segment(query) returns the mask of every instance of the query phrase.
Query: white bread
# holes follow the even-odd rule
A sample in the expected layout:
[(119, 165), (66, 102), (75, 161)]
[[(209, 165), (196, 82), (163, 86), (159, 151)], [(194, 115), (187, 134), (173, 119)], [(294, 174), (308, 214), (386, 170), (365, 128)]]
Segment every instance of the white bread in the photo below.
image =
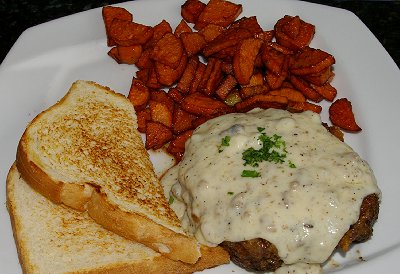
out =
[(96, 83), (82, 80), (75, 82), (65, 96), (56, 104), (38, 115), (27, 127), (18, 145), (16, 162), (18, 169), (27, 183), (40, 193), (55, 203), (63, 204), (82, 211), (86, 210), (95, 221), (110, 230), (129, 239), (142, 243), (174, 260), (180, 260), (187, 263), (195, 263), (200, 256), (199, 245), (195, 239), (184, 234), (179, 220), (172, 210), (163, 194), (163, 190), (154, 170), (137, 128), (136, 114), (132, 105), (126, 97)]
[(61, 205), (56, 205), (32, 189), (22, 178), (15, 165), (13, 164), (7, 178), (7, 205), (11, 218), (14, 235), (21, 264), (24, 273), (141, 273), (189, 273), (229, 262), (229, 258), (225, 253), (215, 248), (202, 248), (202, 258), (195, 264), (188, 264), (171, 260), (139, 243), (128, 240), (105, 229), (96, 223), (84, 212), (80, 212)]

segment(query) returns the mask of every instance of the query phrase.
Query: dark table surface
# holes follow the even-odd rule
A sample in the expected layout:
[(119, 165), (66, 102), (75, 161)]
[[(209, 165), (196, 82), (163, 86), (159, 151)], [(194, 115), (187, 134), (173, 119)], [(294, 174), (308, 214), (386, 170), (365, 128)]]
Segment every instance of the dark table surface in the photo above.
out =
[[(41, 0), (16, 0), (10, 1), (4, 0), (0, 0), (0, 61), (2, 62), (14, 43), (23, 31), (30, 27), (64, 16), (109, 4), (113, 4), (125, 1), (95, 1), (83, 0), (79, 1), (65, 0), (49, 0), (45, 1)], [(396, 63), (399, 68), (400, 66), (400, 1), (357, 1), (329, 0), (325, 1), (317, 0), (310, 0), (309, 2), (319, 3), (327, 5), (346, 9), (355, 13), (374, 34), (386, 49)]]

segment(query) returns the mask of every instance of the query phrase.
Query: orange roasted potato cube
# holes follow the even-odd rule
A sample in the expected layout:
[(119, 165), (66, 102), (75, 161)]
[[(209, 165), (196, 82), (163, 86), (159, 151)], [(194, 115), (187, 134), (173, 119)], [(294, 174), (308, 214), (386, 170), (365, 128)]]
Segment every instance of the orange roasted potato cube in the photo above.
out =
[(161, 148), (173, 138), (173, 134), (171, 129), (160, 123), (151, 121), (148, 121), (146, 127), (146, 137), (145, 148), (147, 149), (151, 149), (156, 150)]
[(225, 29), (224, 27), (213, 24), (209, 24), (205, 26), (205, 27), (198, 31), (199, 33), (203, 35), (207, 43), (213, 40), (221, 34)]
[(148, 88), (145, 84), (145, 83), (140, 80), (136, 78), (133, 78), (132, 81), (128, 96), (128, 98), (136, 109), (144, 108), (147, 104), (150, 97), (150, 92)]
[(181, 60), (184, 50), (181, 40), (172, 33), (166, 33), (160, 40), (159, 39), (153, 49), (151, 57), (156, 61), (161, 64), (166, 65), (174, 69), (180, 65)]
[(206, 45), (206, 41), (203, 35), (197, 32), (194, 32), (190, 33), (182, 33), (180, 37), (181, 40), (185, 50), (189, 57), (193, 56), (199, 53)]
[(108, 46), (112, 46), (116, 45), (115, 41), (111, 38), (110, 34), (111, 24), (114, 19), (118, 19), (123, 20), (130, 22), (132, 21), (133, 17), (131, 13), (125, 9), (123, 8), (110, 6), (106, 6), (102, 8), (102, 15), (106, 31), (107, 40), (107, 44)]
[(232, 112), (233, 109), (222, 102), (218, 100), (211, 98), (200, 93), (196, 92), (185, 97), (181, 105), (182, 109), (186, 111), (195, 115), (210, 116), (215, 116), (223, 114)]
[(274, 27), (276, 41), (281, 45), (288, 48), (296, 51), (305, 47), (309, 45), (315, 33), (315, 26), (311, 24), (305, 22), (301, 20), (299, 16), (294, 16), (285, 15), (284, 17), (278, 20)]
[(299, 112), (307, 111), (308, 110), (312, 111), (316, 113), (321, 113), (322, 109), (323, 108), (319, 105), (314, 104), (306, 101), (304, 102), (293, 101), (289, 100), (288, 102), (287, 109), (288, 111), (296, 113)]
[(168, 128), (172, 128), (172, 121), (173, 115), (171, 111), (166, 104), (159, 102), (151, 100), (149, 102), (150, 113), (151, 115), (151, 120), (154, 122), (158, 122), (168, 127)]
[(305, 96), (299, 91), (291, 88), (281, 88), (276, 90), (272, 90), (267, 94), (273, 95), (277, 95), (282, 96), (288, 98), (289, 101), (301, 102), (305, 102), (306, 100)]
[(174, 68), (164, 64), (160, 62), (155, 62), (155, 70), (157, 75), (157, 79), (159, 83), (165, 86), (170, 86), (172, 85), (179, 80), (183, 73), (186, 67), (187, 61), (187, 56), (185, 52), (181, 57), (180, 63), (179, 63), (178, 67)]
[(173, 131), (175, 134), (179, 134), (185, 131), (190, 129), (194, 129), (193, 124), (192, 126), (193, 121), (198, 117), (194, 115), (185, 111), (182, 108), (178, 107), (176, 107), (173, 116)]
[(269, 108), (286, 109), (288, 102), (287, 98), (282, 96), (277, 96), (271, 95), (265, 94), (267, 95), (255, 95), (244, 100), (234, 105), (237, 112), (247, 112), (255, 108), (261, 108), (265, 109)]
[(249, 83), (250, 79), (253, 74), (255, 62), (257, 55), (263, 43), (261, 39), (254, 38), (250, 38), (241, 41), (235, 53), (233, 60), (233, 68), (234, 74), (239, 84), (245, 85)]
[(196, 56), (189, 58), (189, 60), (183, 73), (176, 87), (180, 92), (184, 93), (188, 93), (192, 82), (195, 77), (196, 70), (199, 63), (199, 58)]
[(117, 45), (118, 55), (118, 63), (131, 64), (136, 64), (139, 59), (142, 53), (142, 46), (140, 45), (127, 46), (123, 46)]
[(221, 81), (221, 83), (217, 89), (216, 90), (216, 94), (220, 99), (225, 100), (226, 98), (232, 90), (236, 87), (237, 83), (237, 81), (235, 77), (229, 74)]
[(193, 132), (193, 130), (188, 130), (178, 135), (172, 140), (171, 140), (167, 149), (168, 152), (174, 156), (177, 162), (181, 161), (182, 158), (185, 151), (185, 145), (187, 140), (192, 136)]
[(298, 75), (302, 75), (315, 74), (320, 72), (334, 64), (335, 60), (333, 56), (328, 53), (323, 51), (319, 49), (315, 49), (307, 47), (300, 52), (300, 53), (295, 56), (293, 64), (291, 64), (290, 69), (291, 73)]
[(178, 38), (183, 33), (189, 33), (193, 32), (189, 25), (182, 19), (175, 29), (174, 33)]
[(184, 20), (190, 23), (195, 23), (203, 10), (205, 8), (206, 4), (198, 0), (186, 0), (184, 4), (181, 7), (181, 15)]
[(289, 79), (290, 81), (297, 90), (301, 91), (306, 98), (312, 101), (317, 102), (319, 102), (324, 98), (315, 90), (305, 81), (297, 76), (291, 75)]
[(342, 129), (353, 132), (361, 131), (361, 129), (358, 125), (355, 120), (354, 114), (352, 110), (352, 106), (350, 101), (346, 98), (341, 98), (332, 103), (330, 107), (329, 108), (329, 117), (333, 125), (340, 127)]
[(225, 27), (229, 26), (239, 15), (242, 11), (242, 5), (233, 3), (229, 1), (221, 0), (210, 0), (202, 11), (199, 16), (195, 22), (194, 29), (199, 30), (209, 24), (213, 24)]
[(133, 22), (118, 19), (114, 19), (111, 24), (109, 34), (112, 40), (117, 44), (123, 46), (130, 46), (140, 44), (144, 44), (151, 39), (153, 35), (153, 31), (152, 27), (147, 26)]
[(139, 132), (144, 133), (146, 132), (146, 126), (148, 121), (151, 121), (151, 117), (150, 110), (149, 108), (144, 108), (146, 109), (136, 111), (137, 118), (138, 130)]

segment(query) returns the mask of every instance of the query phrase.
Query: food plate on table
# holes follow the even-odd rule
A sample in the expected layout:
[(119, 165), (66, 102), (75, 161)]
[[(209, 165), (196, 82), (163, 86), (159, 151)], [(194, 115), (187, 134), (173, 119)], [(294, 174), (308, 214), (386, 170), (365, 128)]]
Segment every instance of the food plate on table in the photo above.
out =
[[(400, 187), (397, 183), (396, 165), (399, 152), (396, 143), (400, 130), (397, 119), (400, 115), (397, 79), (400, 75), (399, 69), (379, 42), (362, 22), (352, 13), (344, 10), (305, 2), (275, 0), (265, 1), (243, 1), (243, 11), (240, 16), (256, 16), (262, 28), (266, 30), (272, 29), (276, 21), (285, 15), (298, 15), (304, 20), (316, 26), (316, 33), (310, 46), (329, 52), (337, 59), (334, 67), (335, 77), (332, 84), (338, 91), (338, 98), (346, 97), (352, 102), (353, 110), (362, 129), (360, 133), (355, 134), (345, 133), (345, 141), (369, 163), (373, 169), (382, 193), (382, 200), (379, 219), (374, 228), (374, 234), (371, 240), (361, 244), (354, 245), (346, 255), (336, 252), (323, 268), (327, 273), (336, 271), (340, 273), (375, 273), (384, 268), (390, 272), (396, 258), (400, 257), (400, 237), (396, 230), (400, 225), (396, 212)], [(29, 29), (22, 34), (0, 66), (0, 100), (1, 104), (0, 141), (0, 176), (4, 184), (8, 170), (14, 160), (17, 144), (28, 122), (40, 112), (56, 102), (76, 79), (87, 79), (109, 87), (124, 94), (128, 92), (136, 67), (128, 65), (119, 65), (107, 55), (108, 50), (103, 22), (100, 9), (95, 9), (52, 21)], [(152, 26), (164, 19), (174, 28), (181, 21), (180, 10), (183, 1), (140, 0), (118, 4), (132, 13), (136, 22)], [(0, 192), (2, 207), (0, 211), (1, 229), (0, 265), (5, 273), (21, 273), (8, 214), (5, 205), (5, 184)], [(171, 158), (159, 153), (152, 153), (152, 159), (157, 170), (161, 172), (172, 164)], [(241, 269), (232, 264), (205, 271), (207, 273), (246, 273)], [(322, 121), (328, 122), (327, 105), (323, 105)]]

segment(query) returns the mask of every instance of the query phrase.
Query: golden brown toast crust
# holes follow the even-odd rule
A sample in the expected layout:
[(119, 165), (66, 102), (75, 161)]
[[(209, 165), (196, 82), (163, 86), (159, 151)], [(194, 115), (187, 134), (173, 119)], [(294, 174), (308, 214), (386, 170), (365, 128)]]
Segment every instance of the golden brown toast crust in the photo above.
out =
[[(7, 208), (9, 212), (14, 236), (21, 265), (24, 273), (36, 273), (41, 270), (43, 271), (43, 266), (38, 266), (36, 261), (31, 259), (34, 251), (42, 250), (49, 253), (54, 252), (51, 246), (47, 246), (45, 242), (43, 247), (38, 248), (29, 243), (28, 238), (38, 236), (34, 233), (42, 233), (48, 229), (45, 219), (41, 219), (42, 213), (48, 218), (55, 219), (60, 218), (67, 222), (61, 227), (54, 227), (55, 233), (48, 233), (46, 237), (50, 237), (49, 241), (67, 247), (72, 244), (80, 243), (85, 251), (91, 248), (91, 242), (90, 237), (95, 237), (99, 239), (96, 243), (105, 245), (104, 249), (106, 253), (113, 252), (113, 248), (109, 246), (110, 241), (106, 239), (111, 233), (100, 228), (92, 230), (91, 234), (86, 238), (84, 233), (75, 232), (67, 225), (69, 222), (81, 224), (83, 221), (90, 224), (94, 227), (99, 227), (86, 216), (71, 209), (69, 210), (62, 206), (54, 206), (49, 202), (39, 203), (47, 199), (35, 199), (35, 196), (41, 196), (32, 189), (21, 196), (21, 188), (16, 186), (19, 184), (27, 184), (21, 178), (21, 176), (15, 164), (10, 168), (7, 178)], [(171, 260), (154, 252), (147, 252), (143, 248), (137, 247), (140, 253), (148, 255), (135, 260), (126, 260), (120, 261), (117, 259), (110, 260), (107, 264), (102, 263), (91, 265), (90, 269), (84, 268), (80, 268), (73, 260), (75, 253), (69, 254), (73, 258), (69, 263), (73, 264), (76, 269), (73, 273), (143, 273), (190, 273), (219, 265), (224, 264), (229, 262), (229, 257), (226, 251), (219, 247), (214, 248), (202, 247), (201, 249), (202, 257), (194, 264), (189, 264), (178, 261)], [(61, 240), (57, 233), (69, 234), (73, 233), (72, 243)], [(129, 249), (128, 241), (122, 238), (118, 238), (113, 235), (112, 242), (117, 241), (119, 245), (125, 246)], [(32, 220), (35, 220), (36, 229), (26, 229)], [(39, 254), (36, 258), (43, 258), (44, 261), (49, 259), (43, 254)], [(24, 215), (27, 206), (32, 209), (32, 212)], [(51, 262), (50, 264), (57, 263), (58, 266), (63, 259), (59, 256), (60, 262)], [(61, 215), (67, 211), (71, 212), (69, 216)], [(56, 269), (60, 272), (65, 272), (61, 269)], [(24, 206), (20, 203), (29, 203)], [(121, 249), (114, 252), (121, 252)], [(87, 259), (90, 260), (89, 254)]]
[[(63, 111), (57, 112), (59, 107), (63, 107), (69, 99), (70, 94), (83, 82), (95, 89), (102, 89), (121, 100), (128, 100), (123, 96), (92, 82), (78, 81), (73, 84), (69, 92), (56, 104), (38, 115), (28, 126), (23, 135), (18, 146), (16, 164), (23, 178), (37, 191), (55, 203), (61, 203), (81, 211), (86, 210), (87, 204), (91, 204), (89, 213), (99, 223), (108, 229), (137, 242), (142, 242), (157, 251), (174, 260), (180, 260), (187, 263), (195, 263), (200, 256), (199, 246), (196, 240), (183, 234), (179, 221), (164, 197), (162, 187), (154, 173), (148, 154), (144, 147), (136, 128), (132, 127), (137, 121), (129, 122), (125, 115), (115, 117), (123, 120), (122, 125), (129, 124), (122, 129), (115, 128), (114, 121), (106, 120), (115, 136), (111, 134), (101, 137), (105, 139), (94, 140), (100, 143), (112, 143), (111, 150), (117, 154), (112, 154), (107, 150), (107, 156), (110, 160), (110, 166), (104, 163), (105, 156), (97, 147), (93, 149), (87, 143), (94, 138), (87, 130), (93, 123), (93, 111), (85, 105), (80, 105), (80, 96), (72, 107), (78, 108), (79, 118), (74, 117), (74, 112), (69, 116)], [(99, 181), (113, 181), (110, 185), (96, 185), (96, 182), (77, 180), (77, 182), (65, 182), (55, 179), (35, 161), (40, 157), (31, 153), (30, 147), (33, 138), (27, 133), (32, 128), (44, 120), (44, 126), (49, 128), (49, 134), (44, 134), (45, 141), (51, 140), (53, 133), (64, 128), (66, 123), (78, 120), (78, 130), (70, 135), (82, 137), (75, 139), (73, 145), (61, 147), (73, 156), (66, 159), (63, 154), (58, 155), (60, 163), (64, 164), (67, 160), (74, 164), (74, 158), (82, 149), (87, 151), (78, 156), (86, 159), (89, 164), (105, 171)], [(136, 155), (132, 155), (132, 151), (126, 153), (120, 148), (125, 132), (134, 139), (135, 147), (133, 151)], [(144, 208), (149, 212), (155, 212), (150, 218), (145, 214), (124, 208), (130, 201), (140, 209)], [(46, 124), (50, 113), (60, 115), (59, 120), (50, 126)], [(98, 199), (98, 195), (91, 195), (98, 193), (94, 189), (108, 195), (103, 199)], [(122, 223), (123, 229), (108, 220), (118, 220)], [(113, 108), (105, 102), (104, 112), (108, 108), (113, 114)], [(133, 165), (137, 165), (133, 172), (127, 170)], [(89, 176), (96, 176), (96, 172), (91, 172)], [(129, 103), (130, 108), (134, 115), (133, 106)], [(103, 109), (100, 110), (99, 115), (103, 115)], [(96, 206), (98, 201), (105, 202)], [(137, 232), (138, 227), (143, 233)], [(153, 219), (157, 217), (157, 224)], [(112, 138), (121, 138), (116, 141)], [(85, 165), (82, 170), (87, 170)], [(99, 102), (101, 108), (103, 102)], [(115, 111), (119, 114), (119, 108)]]

